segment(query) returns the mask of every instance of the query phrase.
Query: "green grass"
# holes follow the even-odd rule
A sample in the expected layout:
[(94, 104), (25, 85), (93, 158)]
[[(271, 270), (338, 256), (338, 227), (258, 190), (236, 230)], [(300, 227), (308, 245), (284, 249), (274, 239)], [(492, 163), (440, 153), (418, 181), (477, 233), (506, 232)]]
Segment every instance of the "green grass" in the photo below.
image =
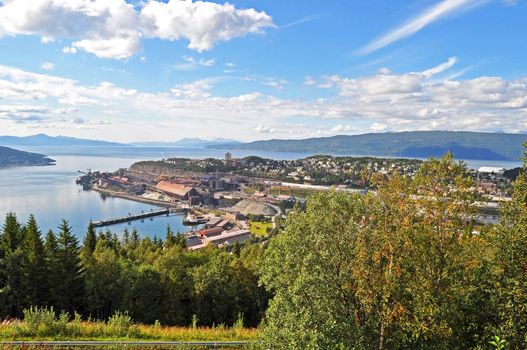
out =
[(302, 188), (295, 188), (283, 186), (275, 186), (271, 188), (271, 194), (276, 195), (282, 194), (283, 195), (292, 195), (296, 197), (305, 198), (307, 198), (312, 195), (320, 192), (325, 190), (310, 189)]
[(258, 237), (265, 237), (269, 235), (267, 231), (268, 227), (270, 231), (271, 228), (272, 230), (272, 223), (259, 222), (255, 221), (250, 221), (250, 229), (251, 233)]
[(42, 328), (38, 329), (30, 329), (27, 324), (21, 321), (16, 321), (9, 325), (0, 325), (0, 339), (5, 341), (24, 340), (110, 340), (155, 341), (255, 341), (258, 336), (258, 330), (251, 328), (242, 328), (238, 329), (221, 326), (211, 328), (201, 327), (194, 328), (190, 327), (170, 327), (150, 325), (141, 325), (133, 324), (129, 328), (117, 330), (113, 327), (105, 323), (95, 322), (78, 322), (80, 323), (69, 322), (64, 328), (54, 330)]
[(128, 313), (117, 312), (106, 322), (99, 322), (83, 321), (77, 313), (72, 320), (68, 314), (62, 313), (57, 317), (52, 309), (34, 307), (24, 311), (24, 321), (16, 320), (12, 322), (0, 324), (0, 340), (6, 341), (49, 340), (117, 340), (140, 341), (180, 341), (184, 342), (207, 341), (255, 341), (259, 335), (257, 329), (251, 328), (244, 328), (242, 321), (237, 321), (233, 327), (228, 327), (221, 325), (214, 327), (177, 327), (163, 326), (157, 322), (153, 325), (134, 324)]

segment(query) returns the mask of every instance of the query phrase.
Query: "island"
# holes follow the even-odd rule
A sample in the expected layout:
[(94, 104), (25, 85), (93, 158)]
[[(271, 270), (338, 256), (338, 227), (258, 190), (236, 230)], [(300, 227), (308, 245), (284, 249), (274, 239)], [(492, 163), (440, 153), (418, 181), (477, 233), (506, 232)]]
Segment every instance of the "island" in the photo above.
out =
[(56, 161), (41, 154), (22, 151), (6, 147), (0, 146), (0, 167), (21, 166), (39, 166), (54, 165)]

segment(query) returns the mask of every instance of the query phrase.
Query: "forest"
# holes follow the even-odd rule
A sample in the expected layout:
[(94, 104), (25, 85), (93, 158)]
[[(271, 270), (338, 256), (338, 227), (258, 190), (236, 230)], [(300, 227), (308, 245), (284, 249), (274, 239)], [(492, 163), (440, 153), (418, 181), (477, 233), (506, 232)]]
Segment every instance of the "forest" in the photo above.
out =
[(525, 349), (527, 342), (527, 173), (524, 166), (515, 182), (512, 199), (502, 204), (500, 224), (480, 226), (475, 223), (476, 216), (474, 182), (464, 164), (447, 155), (425, 161), (415, 176), (373, 177), (378, 189), (375, 193), (353, 194), (330, 191), (310, 196), (306, 207), (296, 209), (289, 214), (283, 228), (266, 242), (257, 242), (220, 249), (212, 247), (196, 252), (186, 251), (182, 237), (167, 230), (164, 239), (140, 238), (137, 232), (126, 233), (120, 238), (110, 232), (98, 233), (89, 226), (81, 243), (72, 233), (67, 221), (62, 222), (58, 230), (41, 235), (35, 217), (22, 224), (13, 213), (7, 215), (0, 235), (0, 318), (20, 318), (30, 306), (51, 307), (85, 319), (106, 320), (117, 312), (127, 312), (135, 322), (146, 324), (212, 326), (221, 324), (230, 327), (242, 320), (246, 327), (258, 327), (258, 345), (265, 349), (492, 349), (499, 348), (489, 343), (496, 336), (504, 349)]

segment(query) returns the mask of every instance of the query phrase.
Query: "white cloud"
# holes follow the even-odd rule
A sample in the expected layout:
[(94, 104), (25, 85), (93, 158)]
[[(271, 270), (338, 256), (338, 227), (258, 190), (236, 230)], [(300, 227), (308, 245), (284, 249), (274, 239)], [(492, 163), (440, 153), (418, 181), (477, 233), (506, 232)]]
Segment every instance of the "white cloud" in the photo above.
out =
[[(47, 74), (38, 74), (0, 65), (0, 100), (5, 105), (0, 107), (0, 129), (21, 133), (25, 128), (44, 125), (48, 130), (56, 133), (67, 127), (73, 133), (80, 127), (87, 134), (77, 136), (113, 139), (117, 140), (155, 138), (169, 140), (198, 132), (214, 136), (232, 135), (241, 139), (258, 139), (263, 134), (271, 134), (275, 137), (302, 137), (332, 135), (338, 133), (360, 133), (364, 132), (443, 129), (517, 132), (527, 130), (527, 79), (508, 80), (498, 77), (484, 76), (468, 80), (436, 79), (440, 75), (449, 73), (445, 69), (452, 69), (453, 59), (427, 70), (398, 74), (386, 71), (375, 75), (355, 78), (336, 76), (322, 78), (337, 91), (335, 96), (310, 100), (284, 99), (252, 91), (232, 96), (216, 96), (214, 87), (224, 81), (212, 78), (176, 85), (170, 91), (148, 92), (120, 87), (107, 81), (92, 85), (83, 85), (76, 81)], [(74, 118), (81, 118), (84, 122), (80, 124)], [(116, 125), (122, 133), (115, 133)]]
[(213, 59), (197, 59), (191, 56), (183, 56), (183, 59), (185, 62), (177, 64), (176, 63), (173, 67), (178, 70), (188, 71), (197, 69), (200, 67), (210, 67), (215, 65), (216, 61), (213, 57)]
[(317, 83), (317, 81), (310, 76), (306, 76), (304, 80), (304, 85), (309, 86), (315, 86)]
[(262, 29), (266, 27), (274, 27), (271, 17), (264, 12), (259, 12), (253, 9), (236, 9), (233, 5), (226, 3), (222, 5), (210, 2), (200, 1), (194, 2), (190, 1), (170, 0), (166, 3), (155, 1), (149, 1), (141, 11), (142, 18), (147, 24), (144, 31), (146, 36), (159, 38), (167, 40), (177, 40), (184, 38), (189, 40), (188, 47), (199, 52), (209, 50), (218, 42), (231, 40), (233, 38), (243, 36), (249, 33), (262, 33)]
[(288, 81), (284, 79), (279, 79), (267, 78), (262, 81), (263, 86), (264, 85), (278, 90), (282, 90), (284, 87), (284, 85), (288, 84)]
[(66, 53), (75, 53), (74, 49), (80, 49), (103, 58), (124, 59), (129, 58), (140, 50), (140, 42), (143, 37), (174, 41), (184, 39), (189, 41), (188, 47), (197, 51), (209, 50), (219, 42), (226, 41), (252, 33), (262, 33), (265, 27), (274, 27), (272, 18), (264, 12), (251, 9), (238, 9), (227, 3), (222, 5), (206, 1), (178, 0), (170, 0), (166, 3), (156, 0), (146, 1), (136, 8), (124, 0), (4, 0), (0, 5), (0, 35), (39, 35), (44, 42), (52, 41), (56, 38), (73, 40), (72, 45), (62, 49)]
[(355, 126), (349, 125), (345, 125), (339, 124), (330, 129), (331, 133), (351, 132), (356, 132), (360, 131), (360, 128), (358, 128)]
[(448, 16), (473, 7), (488, 1), (486, 0), (443, 0), (438, 3), (428, 8), (424, 11), (400, 26), (392, 30), (383, 36), (377, 39), (360, 50), (361, 53), (366, 54), (378, 50), (395, 42), (415, 34), (432, 23)]
[(130, 32), (119, 37), (115, 37), (107, 39), (84, 39), (73, 43), (74, 47), (95, 55), (100, 58), (120, 59), (124, 59), (128, 58), (138, 51), (140, 47), (140, 35), (136, 32)]
[(78, 50), (74, 47), (64, 47), (62, 50), (63, 53), (71, 54), (75, 54), (77, 51)]
[(50, 62), (44, 62), (41, 66), (42, 69), (47, 70), (53, 70), (54, 68), (54, 64)]
[(277, 130), (273, 129), (269, 128), (269, 127), (262, 124), (258, 124), (258, 125), (254, 130), (255, 132), (260, 133), (273, 133)]

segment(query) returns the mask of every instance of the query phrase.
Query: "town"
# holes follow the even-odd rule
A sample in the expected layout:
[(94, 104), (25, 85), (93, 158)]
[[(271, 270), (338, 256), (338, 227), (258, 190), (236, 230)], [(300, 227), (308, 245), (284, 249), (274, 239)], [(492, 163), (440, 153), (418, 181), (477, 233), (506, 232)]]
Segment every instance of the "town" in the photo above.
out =
[[(171, 158), (158, 161), (145, 161), (137, 162), (127, 169), (120, 169), (113, 173), (87, 170), (76, 182), (86, 189), (98, 191), (104, 194), (147, 203), (186, 215), (184, 223), (189, 226), (189, 232), (185, 233), (186, 247), (191, 250), (200, 249), (210, 244), (220, 247), (244, 242), (251, 239), (265, 240), (276, 231), (285, 215), (296, 206), (304, 206), (307, 197), (317, 192), (331, 190), (364, 193), (375, 190), (374, 176), (389, 177), (395, 174), (413, 177), (423, 162), (415, 159), (391, 159), (385, 158), (316, 156), (295, 160), (273, 160), (252, 156), (239, 159), (232, 157), (231, 153), (226, 153), (223, 160), (210, 158), (201, 160)], [(483, 223), (491, 223), (497, 219), (497, 207), (499, 202), (509, 200), (512, 182), (516, 171), (495, 167), (484, 167), (470, 171), (476, 182), (476, 191), (485, 204), (480, 218)], [(113, 220), (117, 222), (134, 220), (134, 215)], [(139, 213), (139, 217), (159, 215), (154, 213)], [(160, 214), (167, 213), (161, 209)], [(100, 226), (107, 224), (99, 222)]]

